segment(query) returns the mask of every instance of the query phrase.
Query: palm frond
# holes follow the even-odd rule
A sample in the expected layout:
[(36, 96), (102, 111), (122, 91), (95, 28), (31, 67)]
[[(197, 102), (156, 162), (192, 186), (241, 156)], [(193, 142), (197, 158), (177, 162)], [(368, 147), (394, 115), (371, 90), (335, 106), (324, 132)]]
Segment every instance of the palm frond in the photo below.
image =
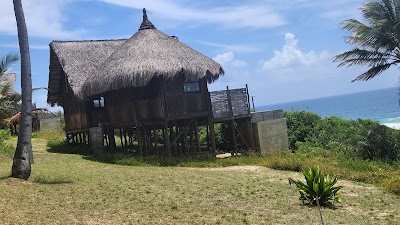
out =
[(349, 19), (342, 22), (341, 24), (343, 29), (345, 29), (353, 33), (353, 35), (346, 37), (346, 42), (356, 46), (361, 47), (375, 49), (384, 49), (388, 51), (391, 50), (397, 46), (397, 40), (378, 29), (371, 27), (357, 20), (353, 19)]
[(385, 64), (379, 65), (370, 69), (366, 72), (358, 76), (354, 79), (353, 78), (352, 82), (359, 81), (366, 81), (371, 79), (378, 75), (384, 71), (389, 68), (394, 64), (392, 63), (389, 63)]
[(352, 50), (351, 50), (338, 55), (333, 58), (333, 62), (339, 62), (341, 63), (337, 66), (339, 67), (344, 66), (365, 65), (371, 66), (373, 67), (378, 65), (385, 64), (390, 60), (391, 60), (391, 54), (389, 53), (384, 53), (377, 51), (371, 51), (363, 49), (359, 49), (357, 48)]
[(370, 0), (361, 7), (361, 13), (364, 18), (366, 23), (360, 21), (355, 19), (350, 19), (346, 20), (341, 23), (342, 29), (352, 32), (351, 36), (345, 37), (345, 41), (354, 47), (352, 50), (336, 55), (332, 60), (339, 63), (337, 67), (344, 66), (353, 66), (357, 65), (364, 66), (370, 66), (369, 70), (353, 79), (352, 82), (360, 80), (368, 80), (380, 74), (385, 70), (396, 64), (400, 63), (400, 0)]
[(0, 60), (0, 76), (5, 74), (12, 66), (15, 63), (19, 60), (19, 55), (17, 54), (9, 53)]

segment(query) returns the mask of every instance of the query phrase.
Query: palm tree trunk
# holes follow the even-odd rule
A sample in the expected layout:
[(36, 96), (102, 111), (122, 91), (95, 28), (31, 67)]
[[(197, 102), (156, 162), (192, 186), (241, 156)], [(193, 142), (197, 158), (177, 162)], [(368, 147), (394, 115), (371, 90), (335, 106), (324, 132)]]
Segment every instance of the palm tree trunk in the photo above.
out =
[(31, 71), (30, 56), (27, 30), (21, 0), (13, 0), (15, 16), (17, 24), (21, 59), (21, 88), (22, 94), (21, 115), (18, 138), (18, 141), (13, 161), (11, 177), (13, 177), (27, 180), (31, 173), (31, 164), (33, 160), (32, 147), (31, 143), (32, 129), (32, 88)]

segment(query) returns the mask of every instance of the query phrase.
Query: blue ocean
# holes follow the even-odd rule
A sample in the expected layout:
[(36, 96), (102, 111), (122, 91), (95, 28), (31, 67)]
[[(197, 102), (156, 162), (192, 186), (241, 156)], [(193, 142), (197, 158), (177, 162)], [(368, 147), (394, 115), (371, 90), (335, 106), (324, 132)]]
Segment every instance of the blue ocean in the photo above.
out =
[(389, 88), (384, 89), (348, 94), (315, 99), (293, 102), (269, 105), (256, 107), (257, 111), (271, 110), (276, 109), (283, 109), (287, 111), (309, 111), (321, 115), (322, 117), (335, 116), (341, 117), (347, 119), (358, 119), (358, 118), (375, 120), (385, 125), (399, 129), (400, 127), (400, 110), (398, 90), (397, 88)]

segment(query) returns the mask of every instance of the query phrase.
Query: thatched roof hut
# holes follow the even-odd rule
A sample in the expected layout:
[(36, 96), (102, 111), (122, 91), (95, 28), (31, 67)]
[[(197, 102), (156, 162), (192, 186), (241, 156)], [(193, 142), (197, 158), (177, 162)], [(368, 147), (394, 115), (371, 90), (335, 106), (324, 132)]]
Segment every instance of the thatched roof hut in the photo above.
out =
[(211, 83), (224, 73), (221, 65), (208, 57), (189, 47), (181, 42), (175, 37), (170, 36), (158, 31), (148, 19), (145, 8), (143, 10), (143, 21), (138, 31), (130, 38), (122, 44), (103, 62), (98, 66), (96, 72), (92, 72), (82, 87), (82, 91), (79, 93), (81, 97), (85, 97), (123, 88), (145, 86), (155, 77), (161, 76), (167, 78), (172, 79), (179, 75), (184, 75), (187, 80), (198, 80), (205, 77)]

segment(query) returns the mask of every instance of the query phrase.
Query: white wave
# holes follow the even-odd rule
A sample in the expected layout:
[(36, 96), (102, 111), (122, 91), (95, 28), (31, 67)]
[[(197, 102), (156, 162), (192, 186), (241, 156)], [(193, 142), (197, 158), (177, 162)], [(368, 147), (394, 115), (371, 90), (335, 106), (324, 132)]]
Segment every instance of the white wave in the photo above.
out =
[(398, 130), (400, 130), (400, 123), (383, 123), (381, 124), (391, 128)]

